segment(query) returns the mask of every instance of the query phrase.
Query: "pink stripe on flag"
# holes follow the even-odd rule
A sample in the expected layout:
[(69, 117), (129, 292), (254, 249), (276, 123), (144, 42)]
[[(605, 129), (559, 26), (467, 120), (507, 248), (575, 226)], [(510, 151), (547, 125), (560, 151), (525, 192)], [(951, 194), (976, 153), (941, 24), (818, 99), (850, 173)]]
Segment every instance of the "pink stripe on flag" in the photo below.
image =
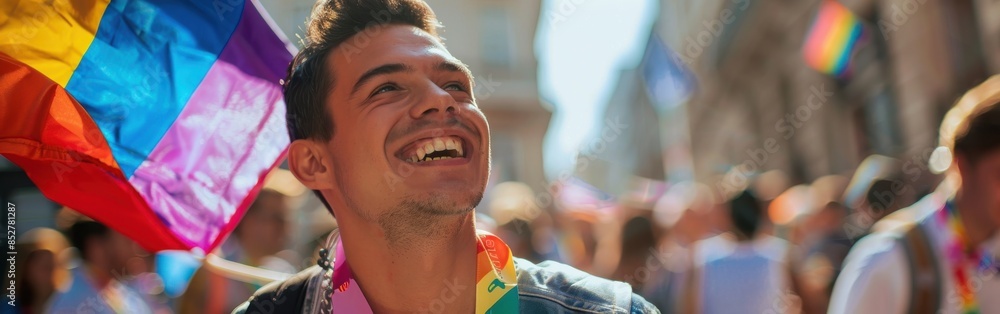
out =
[(263, 184), (263, 178), (283, 154), (288, 144), (283, 97), (278, 83), (292, 57), (288, 44), (256, 9), (256, 3), (248, 0), (237, 28), (220, 55), (173, 124), (129, 181), (148, 203), (152, 209), (175, 234), (190, 245), (208, 252), (233, 228)]

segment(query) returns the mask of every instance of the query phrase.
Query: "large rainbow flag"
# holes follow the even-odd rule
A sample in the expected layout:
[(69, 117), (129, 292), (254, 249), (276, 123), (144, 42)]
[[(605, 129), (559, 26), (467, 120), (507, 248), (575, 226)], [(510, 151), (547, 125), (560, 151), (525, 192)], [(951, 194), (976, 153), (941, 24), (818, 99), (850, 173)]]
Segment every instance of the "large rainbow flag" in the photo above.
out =
[(864, 30), (862, 23), (848, 8), (835, 0), (824, 0), (814, 21), (808, 33), (803, 50), (804, 57), (808, 65), (821, 72), (835, 76), (842, 77), (847, 73), (848, 65), (856, 45), (863, 34)]
[(231, 0), (0, 0), (0, 154), (20, 166), (48, 198), (113, 227), (151, 251), (167, 249), (213, 249), (230, 232), (261, 187), (264, 175), (283, 157), (287, 144), (284, 104), (279, 83), (294, 51), (255, 1)]

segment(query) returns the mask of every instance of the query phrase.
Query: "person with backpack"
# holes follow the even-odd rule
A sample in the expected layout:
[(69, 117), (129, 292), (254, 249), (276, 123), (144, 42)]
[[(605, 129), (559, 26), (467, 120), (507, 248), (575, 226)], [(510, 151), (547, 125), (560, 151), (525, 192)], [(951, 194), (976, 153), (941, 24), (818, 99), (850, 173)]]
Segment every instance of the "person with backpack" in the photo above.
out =
[[(873, 229), (873, 233), (863, 238), (852, 248), (834, 288), (828, 313), (1000, 313), (1000, 200), (1000, 75), (993, 77), (966, 93), (946, 115), (940, 129), (940, 146), (931, 159), (932, 164), (946, 164), (948, 177), (938, 190), (909, 207), (880, 220)], [(901, 192), (907, 188), (903, 183), (891, 190)]]

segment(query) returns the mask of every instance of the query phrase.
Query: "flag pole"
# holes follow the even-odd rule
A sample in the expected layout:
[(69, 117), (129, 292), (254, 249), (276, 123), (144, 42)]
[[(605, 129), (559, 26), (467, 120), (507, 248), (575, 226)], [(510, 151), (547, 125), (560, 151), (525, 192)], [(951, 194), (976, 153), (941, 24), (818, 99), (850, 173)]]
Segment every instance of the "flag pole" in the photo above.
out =
[(286, 279), (294, 275), (291, 274), (255, 267), (227, 260), (214, 254), (208, 254), (203, 261), (204, 265), (208, 266), (210, 271), (230, 279), (257, 285), (265, 285), (272, 282)]

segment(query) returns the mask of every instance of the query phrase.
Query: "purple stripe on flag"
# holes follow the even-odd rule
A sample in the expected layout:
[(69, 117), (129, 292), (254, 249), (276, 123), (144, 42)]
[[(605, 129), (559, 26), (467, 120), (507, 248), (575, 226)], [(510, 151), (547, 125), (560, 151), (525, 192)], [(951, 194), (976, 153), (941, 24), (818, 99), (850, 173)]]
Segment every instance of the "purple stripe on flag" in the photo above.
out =
[(234, 226), (233, 216), (240, 216), (249, 202), (244, 201), (259, 190), (263, 177), (288, 146), (283, 98), (278, 83), (292, 57), (288, 44), (259, 12), (254, 1), (247, 1), (247, 5), (233, 35), (176, 120), (129, 181), (144, 198), (153, 210), (176, 235), (193, 247), (208, 251)]

